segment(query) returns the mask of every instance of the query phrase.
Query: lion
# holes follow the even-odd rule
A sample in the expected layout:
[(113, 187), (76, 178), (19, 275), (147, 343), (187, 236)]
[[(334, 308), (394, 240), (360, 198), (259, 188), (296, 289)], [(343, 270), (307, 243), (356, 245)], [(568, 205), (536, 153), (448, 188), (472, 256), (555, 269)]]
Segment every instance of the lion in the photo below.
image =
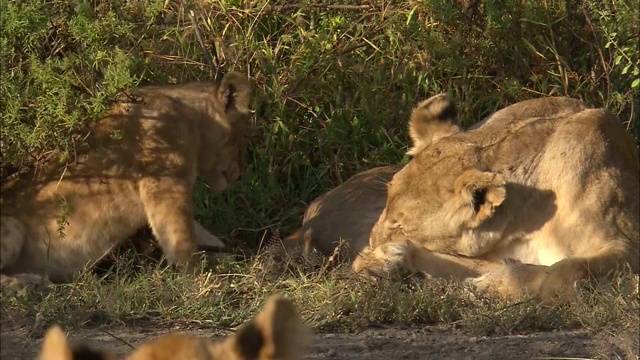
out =
[[(169, 334), (143, 344), (121, 359), (136, 360), (186, 359), (197, 360), (214, 359), (247, 360), (266, 360), (273, 359), (292, 360), (301, 359), (308, 345), (310, 330), (303, 324), (292, 302), (281, 295), (273, 295), (267, 301), (262, 311), (253, 319), (239, 328), (236, 333), (219, 342), (180, 334)], [(76, 360), (87, 359), (116, 360), (120, 358), (114, 354), (89, 347), (85, 345), (75, 346), (70, 345), (63, 331), (58, 325), (54, 325), (46, 332), (38, 360)]]
[(239, 179), (243, 170), (242, 160), (250, 116), (251, 86), (248, 78), (238, 73), (230, 72), (217, 82), (195, 82), (178, 85), (156, 85), (141, 87), (126, 95), (92, 126), (87, 148), (79, 154), (75, 163), (65, 166), (51, 160), (39, 168), (9, 181), (2, 188), (2, 207), (0, 219), (2, 253), (0, 260), (3, 284), (14, 284), (21, 274), (46, 274), (52, 282), (66, 282), (87, 265), (93, 264), (120, 243), (148, 224), (169, 263), (187, 269), (196, 250), (197, 243), (220, 246), (222, 242), (194, 221), (193, 189), (198, 176), (215, 192), (223, 191), (230, 183)]
[[(404, 164), (377, 167), (358, 173), (337, 187), (313, 200), (304, 213), (302, 226), (286, 238), (284, 244), (287, 249), (292, 249), (296, 246), (302, 246), (305, 258), (314, 249), (326, 256), (332, 256), (339, 250), (340, 259), (351, 263), (368, 247), (370, 232), (385, 207), (387, 185)], [(456, 123), (456, 111), (441, 95), (433, 97), (421, 105), (418, 111), (414, 111), (413, 116), (422, 118), (421, 124), (429, 124), (434, 128), (432, 132), (436, 138), (449, 135), (460, 130)], [(420, 141), (414, 134), (414, 129), (410, 129), (410, 135)], [(409, 150), (407, 154), (412, 155), (413, 151)]]
[(606, 109), (595, 109), (578, 100), (564, 97), (551, 97), (522, 101), (496, 112), (475, 129), (463, 133), (449, 117), (420, 116), (425, 107), (432, 110), (438, 107), (445, 116), (454, 105), (447, 95), (441, 94), (418, 105), (413, 111), (409, 126), (413, 145), (409, 152), (414, 156), (392, 179), (388, 186), (385, 207), (370, 233), (369, 245), (354, 262), (353, 269), (359, 273), (384, 275), (412, 272), (459, 278), (482, 290), (513, 298), (531, 295), (547, 300), (573, 299), (578, 280), (597, 280), (622, 270), (639, 273), (640, 173), (638, 149), (633, 139), (616, 116)]
[(373, 226), (378, 219), (386, 203), (386, 188), (393, 175), (402, 168), (402, 164), (378, 167), (364, 171), (355, 175), (339, 186), (313, 200), (304, 213), (302, 226), (285, 239), (285, 244), (291, 246), (297, 244), (303, 246), (306, 258), (314, 248), (325, 256), (331, 256), (339, 249), (341, 259), (351, 262), (369, 245), (369, 235)]

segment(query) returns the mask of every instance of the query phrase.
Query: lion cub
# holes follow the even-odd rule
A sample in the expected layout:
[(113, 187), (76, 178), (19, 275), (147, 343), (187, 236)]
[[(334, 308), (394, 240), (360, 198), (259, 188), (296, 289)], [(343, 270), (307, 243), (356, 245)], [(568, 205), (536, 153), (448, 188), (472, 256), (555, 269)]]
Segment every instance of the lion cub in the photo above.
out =
[(243, 167), (242, 158), (250, 115), (250, 82), (245, 76), (231, 71), (218, 82), (196, 82), (183, 84), (140, 87), (128, 94), (92, 126), (87, 149), (79, 152), (76, 163), (66, 167), (54, 160), (29, 173), (12, 180), (2, 185), (2, 212), (0, 217), (1, 247), (0, 268), (3, 286), (22, 275), (45, 274), (53, 281), (69, 281), (76, 272), (96, 262), (113, 248), (148, 223), (169, 263), (183, 265), (190, 260), (196, 249), (196, 239), (211, 235), (194, 221), (193, 189), (198, 176), (218, 193), (240, 177)]
[[(252, 320), (245, 324), (234, 334), (221, 341), (214, 341), (206, 339), (175, 334), (166, 335), (144, 344), (122, 359), (133, 360), (161, 360), (165, 359), (186, 360), (212, 360), (221, 359), (240, 360), (244, 359), (259, 360), (277, 359), (292, 360), (301, 358), (308, 343), (309, 330), (302, 322), (293, 304), (287, 299), (279, 295), (274, 295), (268, 299), (264, 309)], [(84, 359), (107, 360), (115, 360), (120, 358), (116, 355), (82, 346), (70, 346), (63, 331), (57, 325), (50, 328), (46, 333), (38, 360), (80, 360)]]
[(373, 168), (356, 174), (337, 187), (313, 200), (304, 213), (301, 227), (286, 238), (284, 243), (290, 250), (298, 246), (303, 247), (303, 254), (306, 258), (314, 248), (325, 256), (332, 256), (342, 241), (344, 245), (339, 248), (340, 258), (348, 262), (354, 261), (357, 257), (369, 244), (369, 235), (372, 228), (378, 219), (386, 204), (386, 189), (394, 174), (401, 169), (404, 165), (392, 165)]

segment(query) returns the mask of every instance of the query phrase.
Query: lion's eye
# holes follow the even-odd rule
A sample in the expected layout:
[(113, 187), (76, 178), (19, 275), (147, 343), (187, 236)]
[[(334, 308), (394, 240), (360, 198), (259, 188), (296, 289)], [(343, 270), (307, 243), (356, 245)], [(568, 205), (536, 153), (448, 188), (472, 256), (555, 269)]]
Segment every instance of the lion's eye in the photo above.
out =
[(394, 229), (400, 229), (402, 228), (402, 224), (395, 219), (391, 219), (393, 220), (389, 221), (389, 228)]

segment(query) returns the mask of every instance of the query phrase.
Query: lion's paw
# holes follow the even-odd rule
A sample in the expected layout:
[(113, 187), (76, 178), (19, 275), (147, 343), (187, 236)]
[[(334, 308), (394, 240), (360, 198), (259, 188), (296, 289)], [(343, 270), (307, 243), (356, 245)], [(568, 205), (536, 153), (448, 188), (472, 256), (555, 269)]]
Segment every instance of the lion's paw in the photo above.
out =
[(495, 268), (485, 273), (478, 277), (468, 278), (463, 281), (463, 284), (468, 286), (479, 292), (492, 295), (497, 295), (506, 298), (517, 298), (523, 296), (527, 291), (527, 285), (523, 277), (524, 271), (528, 271), (533, 270), (527, 265), (515, 260), (510, 259), (506, 259), (500, 264), (496, 264)]
[(578, 295), (579, 284), (581, 280), (587, 279), (589, 274), (585, 260), (581, 259), (565, 259), (550, 266), (547, 272), (547, 276), (541, 286), (539, 295), (543, 301), (557, 303), (570, 301)]
[(19, 274), (11, 276), (0, 274), (0, 292), (4, 295), (11, 295), (23, 291), (29, 287), (34, 287), (38, 289), (43, 289), (52, 284), (48, 277), (35, 274)]

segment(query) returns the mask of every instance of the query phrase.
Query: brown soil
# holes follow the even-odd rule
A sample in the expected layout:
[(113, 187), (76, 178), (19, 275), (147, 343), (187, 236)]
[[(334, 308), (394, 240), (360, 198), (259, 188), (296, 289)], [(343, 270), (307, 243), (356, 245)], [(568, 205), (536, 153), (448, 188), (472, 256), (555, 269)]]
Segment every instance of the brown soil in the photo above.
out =
[[(336, 333), (316, 333), (307, 359), (501, 359), (524, 359), (577, 358), (581, 359), (598, 358), (626, 359), (637, 358), (637, 349), (630, 349), (627, 342), (622, 339), (606, 334), (595, 334), (585, 330), (562, 332), (548, 332), (523, 335), (484, 337), (472, 337), (450, 328), (426, 327), (419, 329), (403, 329), (399, 328), (369, 329), (354, 334)], [(103, 349), (107, 349), (123, 355), (134, 346), (174, 329), (154, 330), (137, 326), (135, 327), (111, 327), (107, 328), (87, 327), (69, 329), (72, 341), (82, 341)], [(34, 359), (42, 339), (42, 329), (39, 325), (18, 327), (9, 325), (7, 321), (3, 321), (1, 336), (0, 359), (12, 360)], [(179, 331), (198, 336), (211, 337), (212, 331), (207, 329), (191, 329)]]

